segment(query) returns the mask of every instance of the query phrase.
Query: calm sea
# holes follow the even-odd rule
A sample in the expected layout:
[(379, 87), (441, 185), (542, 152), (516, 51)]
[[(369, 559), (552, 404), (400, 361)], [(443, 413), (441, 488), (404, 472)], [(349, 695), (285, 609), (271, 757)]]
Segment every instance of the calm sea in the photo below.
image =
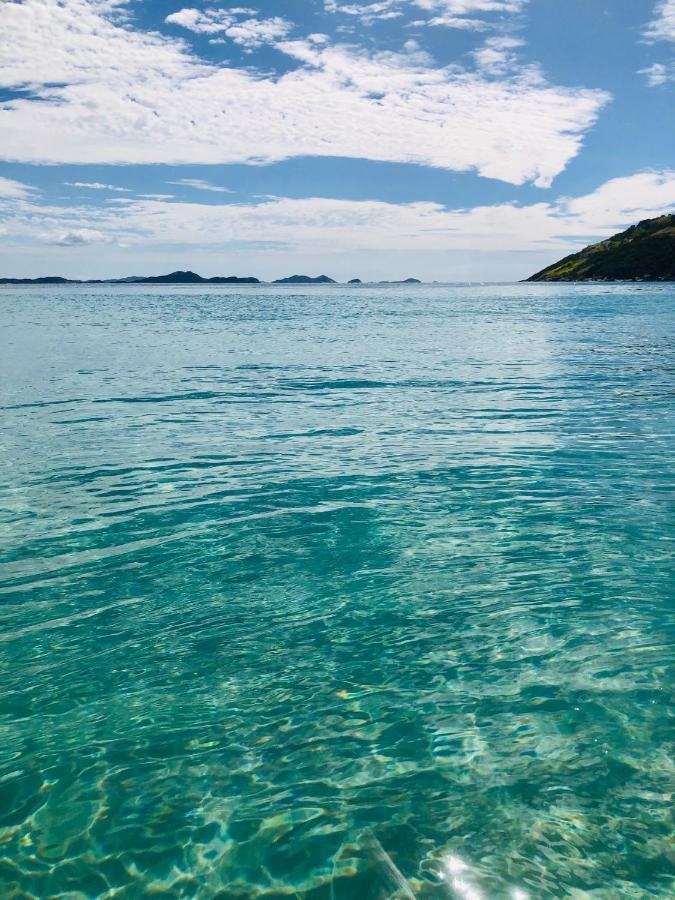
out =
[(304, 900), (642, 898), (673, 897), (675, 567), (675, 285), (437, 286), (409, 288), (16, 288), (0, 292), (2, 423), (0, 433), (0, 893), (3, 898), (300, 898)]

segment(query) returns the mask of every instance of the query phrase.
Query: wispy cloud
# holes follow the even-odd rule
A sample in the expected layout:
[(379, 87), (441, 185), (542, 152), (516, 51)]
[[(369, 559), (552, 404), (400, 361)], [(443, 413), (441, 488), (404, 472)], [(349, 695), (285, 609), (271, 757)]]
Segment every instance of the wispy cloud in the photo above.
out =
[[(644, 32), (644, 38), (648, 43), (667, 42), (675, 42), (675, 0), (659, 0), (654, 11), (654, 16), (647, 26)], [(656, 62), (646, 68), (639, 70), (639, 74), (645, 75), (650, 87), (658, 87), (675, 80), (675, 62), (672, 58), (667, 62)]]
[(0, 176), (0, 198), (5, 198), (20, 199), (29, 197), (35, 192), (35, 188), (17, 181), (4, 177)]
[(645, 30), (645, 37), (650, 40), (655, 41), (667, 40), (668, 41), (675, 41), (675, 0), (660, 0), (656, 6), (654, 17)]
[(646, 75), (649, 86), (656, 87), (663, 85), (671, 81), (675, 81), (675, 63), (667, 64), (655, 63), (649, 67), (639, 70), (638, 74)]
[(517, 69), (519, 65), (517, 51), (525, 44), (522, 40), (507, 36), (491, 37), (478, 49), (472, 54), (477, 67), (480, 71), (497, 76), (502, 76)]
[(228, 188), (212, 184), (211, 182), (201, 179), (184, 178), (166, 183), (179, 186), (182, 186), (204, 191), (218, 193), (232, 193), (232, 191)]
[(375, 21), (383, 21), (401, 17), (403, 14), (400, 8), (401, 4), (400, 0), (381, 0), (381, 2), (363, 3), (341, 3), (336, 0), (325, 0), (325, 10), (329, 13), (357, 17), (363, 24), (368, 25)]
[(412, 7), (423, 13), (427, 13), (429, 17), (415, 20), (412, 24), (416, 26), (430, 25), (473, 30), (483, 30), (489, 27), (492, 14), (513, 14), (521, 12), (529, 0), (378, 0), (368, 3), (343, 3), (338, 0), (325, 0), (325, 8), (327, 12), (356, 17), (365, 25), (369, 25), (376, 21), (383, 21), (402, 17), (404, 9)]
[(64, 182), (65, 185), (72, 187), (94, 190), (102, 190), (116, 192), (130, 192), (130, 189), (125, 188), (109, 184), (98, 182)]
[[(193, 55), (183, 42), (134, 28), (115, 19), (116, 0), (26, 0), (0, 5), (0, 43), (4, 60), (0, 85), (11, 89), (31, 84), (32, 95), (6, 104), (0, 111), (3, 156), (8, 159), (46, 163), (265, 163), (297, 156), (335, 156), (413, 163), (481, 175), (516, 184), (547, 186), (580, 150), (584, 135), (609, 97), (603, 91), (554, 86), (525, 68), (503, 76), (451, 66), (438, 67), (418, 52), (380, 53), (313, 40), (277, 41), (275, 45), (295, 66), (281, 75), (209, 64)], [(420, 0), (432, 8), (463, 12), (520, 6), (505, 0), (446, 0), (442, 4)], [(49, 134), (49, 141), (36, 142), (34, 134)]]

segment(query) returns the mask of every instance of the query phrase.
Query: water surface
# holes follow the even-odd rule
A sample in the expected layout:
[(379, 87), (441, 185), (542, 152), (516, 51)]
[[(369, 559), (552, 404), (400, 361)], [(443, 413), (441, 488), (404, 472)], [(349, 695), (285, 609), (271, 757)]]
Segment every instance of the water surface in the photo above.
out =
[(671, 897), (675, 891), (673, 646), (674, 642), (675, 286), (516, 286), (361, 288), (15, 288), (0, 292), (2, 408), (0, 498), (0, 896), (14, 898), (171, 897), (333, 900)]

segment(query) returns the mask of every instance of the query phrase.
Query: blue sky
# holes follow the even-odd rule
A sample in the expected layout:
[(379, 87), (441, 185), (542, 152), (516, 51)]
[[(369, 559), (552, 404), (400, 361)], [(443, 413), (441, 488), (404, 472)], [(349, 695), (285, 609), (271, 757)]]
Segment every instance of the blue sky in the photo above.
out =
[(0, 273), (11, 277), (44, 274), (102, 277), (192, 268), (204, 274), (254, 274), (267, 279), (299, 271), (369, 279), (415, 276), (443, 280), (506, 280), (524, 277), (555, 259), (644, 218), (675, 209), (675, 0), (313, 0), (257, 3), (245, 6), (114, 0), (24, 0), (0, 5), (0, 232)]

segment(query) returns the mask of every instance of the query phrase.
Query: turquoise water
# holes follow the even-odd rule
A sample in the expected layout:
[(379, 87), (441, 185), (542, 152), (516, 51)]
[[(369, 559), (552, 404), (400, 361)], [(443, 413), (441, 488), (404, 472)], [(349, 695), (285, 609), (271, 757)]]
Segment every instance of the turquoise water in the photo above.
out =
[(669, 898), (675, 891), (673, 646), (674, 642), (675, 286), (529, 286), (342, 289), (28, 288), (0, 292), (2, 411), (0, 482), (0, 897), (171, 897), (333, 900), (383, 898)]

